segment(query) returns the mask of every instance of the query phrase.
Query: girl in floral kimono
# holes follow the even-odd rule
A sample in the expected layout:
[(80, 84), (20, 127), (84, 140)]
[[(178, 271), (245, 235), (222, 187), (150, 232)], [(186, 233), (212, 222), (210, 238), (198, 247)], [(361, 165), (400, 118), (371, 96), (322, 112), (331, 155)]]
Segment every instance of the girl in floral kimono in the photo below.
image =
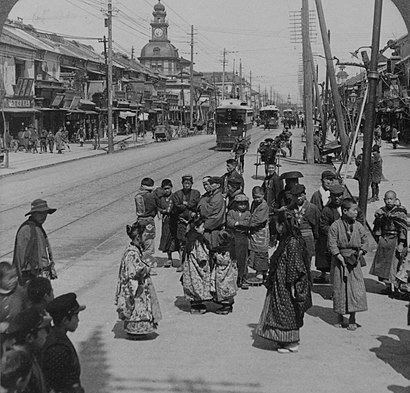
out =
[(185, 299), (191, 303), (191, 314), (203, 314), (207, 311), (204, 302), (212, 299), (211, 290), (211, 272), (209, 252), (210, 250), (210, 244), (204, 236), (204, 219), (200, 218), (191, 223), (191, 228), (187, 235), (186, 248), (185, 250), (186, 254), (185, 261), (183, 268), (182, 282)]
[(124, 330), (131, 335), (145, 335), (151, 333), (156, 330), (158, 323), (161, 318), (161, 314), (157, 296), (150, 276), (151, 264), (143, 259), (142, 251), (144, 247), (142, 240), (142, 235), (145, 228), (137, 222), (132, 225), (127, 225), (126, 230), (131, 242), (126, 249), (121, 261), (119, 272), (115, 303), (119, 318), (124, 321)]
[(230, 255), (231, 243), (231, 235), (226, 231), (221, 231), (219, 235), (219, 245), (215, 250), (213, 257), (214, 264), (211, 274), (211, 291), (214, 297), (214, 302), (222, 305), (221, 309), (215, 310), (216, 314), (227, 315), (233, 311), (234, 296), (237, 294), (237, 286), (238, 272), (236, 262), (232, 260)]
[(368, 240), (363, 225), (356, 221), (358, 210), (357, 202), (350, 198), (345, 198), (341, 205), (342, 213), (342, 217), (334, 222), (330, 227), (328, 234), (328, 247), (329, 251), (332, 256), (331, 267), (331, 275), (333, 287), (333, 309), (338, 316), (338, 320), (334, 327), (344, 327), (344, 314), (349, 314), (349, 322), (347, 329), (352, 331), (356, 330), (358, 326), (355, 319), (356, 312), (367, 311), (367, 301), (365, 285), (361, 265), (361, 260), (366, 251), (368, 244)]

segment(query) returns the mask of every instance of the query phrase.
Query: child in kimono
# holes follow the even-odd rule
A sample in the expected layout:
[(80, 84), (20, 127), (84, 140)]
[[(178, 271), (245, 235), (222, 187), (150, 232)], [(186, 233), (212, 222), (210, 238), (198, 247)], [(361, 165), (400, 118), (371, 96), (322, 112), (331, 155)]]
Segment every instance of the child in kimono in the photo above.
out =
[(269, 266), (268, 262), (269, 260), (268, 252), (269, 244), (269, 208), (266, 201), (264, 199), (262, 187), (257, 186), (253, 188), (252, 193), (253, 201), (251, 206), (250, 235), (250, 265), (256, 272), (256, 277), (253, 277), (248, 280), (249, 283), (257, 285), (261, 285), (268, 270)]
[(245, 290), (249, 288), (247, 281), (247, 270), (248, 248), (248, 238), (251, 216), (249, 209), (249, 201), (247, 196), (243, 194), (235, 195), (234, 203), (232, 209), (228, 210), (226, 224), (227, 229), (232, 235), (230, 255), (232, 259), (236, 261), (238, 272), (237, 286)]
[(234, 296), (237, 294), (237, 287), (238, 271), (235, 261), (231, 259), (230, 251), (231, 245), (231, 235), (226, 231), (221, 231), (219, 235), (219, 246), (215, 249), (215, 253), (213, 255), (213, 268), (211, 274), (211, 291), (214, 297), (214, 302), (222, 305), (222, 307), (214, 312), (217, 314), (226, 315), (233, 311)]
[(367, 311), (367, 301), (365, 285), (360, 261), (362, 257), (367, 251), (368, 241), (363, 225), (356, 221), (358, 211), (358, 207), (356, 201), (350, 198), (345, 198), (341, 205), (342, 213), (342, 217), (334, 222), (330, 227), (328, 235), (328, 247), (329, 251), (332, 256), (331, 267), (331, 275), (333, 286), (333, 308), (338, 316), (338, 320), (334, 327), (344, 327), (344, 315), (349, 313), (349, 321), (347, 329), (352, 331), (356, 330), (358, 326), (356, 322), (356, 312)]

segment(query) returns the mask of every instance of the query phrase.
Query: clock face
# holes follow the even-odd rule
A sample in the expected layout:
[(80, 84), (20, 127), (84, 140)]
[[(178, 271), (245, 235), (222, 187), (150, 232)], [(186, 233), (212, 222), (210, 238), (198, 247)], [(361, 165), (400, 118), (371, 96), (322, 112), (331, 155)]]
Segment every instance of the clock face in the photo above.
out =
[(154, 33), (155, 37), (159, 37), (158, 38), (162, 36), (163, 34), (163, 30), (159, 28), (156, 28), (154, 31)]

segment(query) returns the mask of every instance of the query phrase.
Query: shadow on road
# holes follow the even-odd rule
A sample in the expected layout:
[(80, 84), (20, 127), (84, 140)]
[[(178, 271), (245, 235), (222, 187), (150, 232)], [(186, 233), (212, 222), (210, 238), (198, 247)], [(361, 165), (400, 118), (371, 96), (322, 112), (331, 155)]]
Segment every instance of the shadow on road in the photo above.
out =
[[(410, 331), (393, 327), (389, 332), (390, 335), (397, 336), (398, 339), (387, 336), (381, 336), (376, 339), (381, 343), (381, 347), (369, 349), (370, 351), (375, 353), (377, 357), (389, 365), (398, 373), (408, 380), (410, 380)], [(390, 386), (388, 389), (396, 393), (402, 393), (410, 391), (408, 388), (402, 388), (398, 386)]]
[(328, 284), (314, 284), (312, 288), (312, 291), (315, 293), (319, 294), (323, 299), (327, 300), (331, 300), (332, 298), (332, 286)]
[(177, 296), (175, 301), (174, 304), (174, 305), (182, 311), (186, 312), (190, 312), (190, 303), (182, 296)]
[(390, 385), (389, 387), (388, 385), (388, 390), (394, 393), (410, 393), (410, 386), (406, 387), (403, 387), (395, 385)]
[[(371, 293), (382, 295), (382, 294), (381, 291), (382, 290), (386, 288), (386, 286), (382, 283), (373, 279), (365, 278), (364, 280), (365, 282), (366, 292)], [(383, 296), (387, 296), (385, 295), (383, 295)]]
[(326, 323), (330, 325), (334, 325), (337, 321), (337, 317), (332, 308), (325, 307), (314, 305), (307, 312), (307, 314), (313, 317), (317, 317), (324, 321)]
[(92, 333), (87, 341), (81, 342), (79, 350), (79, 355), (82, 366), (83, 364), (81, 378), (83, 386), (90, 386), (93, 388), (86, 391), (89, 393), (107, 393), (111, 392), (108, 386), (111, 376), (108, 371), (107, 356), (106, 350), (104, 348), (104, 342), (102, 336), (103, 326), (97, 326)]

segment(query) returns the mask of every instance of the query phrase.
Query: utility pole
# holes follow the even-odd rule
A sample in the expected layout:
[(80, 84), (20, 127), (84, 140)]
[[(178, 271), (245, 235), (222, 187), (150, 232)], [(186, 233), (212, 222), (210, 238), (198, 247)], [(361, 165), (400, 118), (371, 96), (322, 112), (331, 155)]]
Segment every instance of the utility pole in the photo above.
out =
[(249, 84), (250, 94), (250, 106), (254, 109), (253, 101), (252, 96), (252, 72), (250, 69), (250, 80)]
[(222, 98), (221, 96), (222, 101), (224, 100), (225, 92), (225, 77), (226, 59), (226, 52), (227, 54), (225, 47), (223, 50), (223, 65), (222, 82)]
[(369, 179), (370, 175), (371, 155), (376, 114), (377, 90), (379, 78), (378, 69), (378, 60), (380, 40), (382, 10), (383, 0), (375, 0), (372, 39), (372, 44), (370, 65), (367, 73), (368, 83), (368, 92), (369, 96), (365, 114), (365, 121), (363, 133), (363, 156), (361, 168), (361, 180), (359, 183), (359, 206), (363, 213), (364, 221), (366, 221), (367, 205)]
[(191, 25), (191, 41), (190, 45), (191, 49), (191, 54), (190, 75), (190, 127), (192, 130), (193, 126), (193, 112), (194, 96), (193, 75), (194, 47), (194, 27), (195, 26)]
[(302, 27), (303, 59), (304, 79), (304, 101), (305, 117), (306, 139), (306, 156), (308, 165), (314, 163), (313, 122), (312, 116), (313, 112), (312, 102), (313, 68), (311, 62), (312, 57), (309, 50), (310, 48), (309, 23), (310, 23), (309, 16), (309, 7), (308, 0), (302, 0), (302, 9), (301, 13)]
[(241, 97), (239, 97), (242, 102), (243, 98), (243, 91), (242, 74), (242, 62), (240, 57), (240, 66), (239, 71), (240, 83), (239, 96)]
[(349, 145), (349, 139), (346, 133), (342, 110), (341, 101), (336, 80), (335, 72), (331, 50), (327, 34), (327, 28), (322, 5), (321, 0), (315, 0), (320, 27), (324, 48), (330, 83), (335, 111), (336, 120), (339, 133), (342, 151), (342, 159), (344, 160), (347, 156), (348, 149)]
[(112, 67), (113, 63), (112, 56), (112, 0), (108, 0), (108, 8), (107, 17), (106, 21), (108, 29), (108, 48), (107, 71), (107, 75), (108, 79), (107, 84), (107, 92), (108, 126), (107, 134), (108, 140), (108, 153), (114, 153), (113, 132), (112, 127), (113, 121), (112, 102), (113, 104), (112, 93)]
[[(324, 103), (324, 129), (322, 126), (322, 145), (326, 144), (328, 118), (328, 114), (330, 111), (329, 94), (329, 71), (327, 67), (326, 68), (325, 85), (323, 101)], [(328, 30), (328, 40), (330, 44), (330, 30)]]
[(134, 46), (132, 46), (131, 51), (131, 58), (133, 61), (134, 57), (134, 53), (135, 51)]

